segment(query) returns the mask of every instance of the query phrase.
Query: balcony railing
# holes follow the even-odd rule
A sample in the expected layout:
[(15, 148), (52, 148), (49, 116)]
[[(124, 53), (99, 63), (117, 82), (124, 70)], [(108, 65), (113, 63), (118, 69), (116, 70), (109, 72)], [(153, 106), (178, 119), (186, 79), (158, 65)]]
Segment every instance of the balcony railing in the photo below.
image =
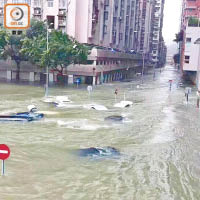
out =
[(58, 16), (66, 16), (66, 11), (64, 10), (60, 10), (58, 14)]
[(66, 21), (64, 20), (59, 20), (58, 23), (59, 26), (66, 26)]
[(39, 15), (40, 16), (42, 12), (41, 13), (41, 9), (34, 9), (34, 15)]
[(0, 8), (0, 16), (2, 16), (4, 14), (3, 9)]

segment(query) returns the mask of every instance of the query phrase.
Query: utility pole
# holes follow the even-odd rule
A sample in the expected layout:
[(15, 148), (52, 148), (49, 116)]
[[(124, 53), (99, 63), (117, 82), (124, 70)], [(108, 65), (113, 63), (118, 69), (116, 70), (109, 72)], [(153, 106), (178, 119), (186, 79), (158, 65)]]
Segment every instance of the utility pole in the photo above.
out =
[[(47, 63), (46, 70), (46, 78), (45, 93), (45, 97), (48, 97), (48, 91), (49, 77), (49, 68)], [(53, 23), (50, 23), (48, 26), (48, 22), (46, 19), (45, 23), (46, 21), (47, 29), (46, 38), (47, 44), (46, 46), (47, 52), (48, 55), (49, 47), (49, 26), (53, 25)]]
[(144, 50), (142, 54), (143, 58), (143, 62), (142, 69), (141, 80), (142, 85), (143, 83), (143, 78), (144, 74), (145, 62), (145, 55)]

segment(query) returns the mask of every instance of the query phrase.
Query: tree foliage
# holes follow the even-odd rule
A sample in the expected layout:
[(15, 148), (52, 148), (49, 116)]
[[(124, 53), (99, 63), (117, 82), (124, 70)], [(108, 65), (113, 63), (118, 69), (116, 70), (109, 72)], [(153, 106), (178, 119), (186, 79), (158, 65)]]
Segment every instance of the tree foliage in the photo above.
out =
[(182, 29), (179, 33), (175, 34), (175, 39), (173, 41), (177, 43), (181, 42), (182, 40), (183, 42), (184, 33)]
[(176, 64), (180, 64), (180, 54), (175, 54), (173, 57), (174, 63)]
[(42, 67), (46, 67), (47, 66), (54, 70), (55, 70), (62, 74), (64, 68), (71, 64), (79, 63), (86, 63), (87, 59), (89, 48), (82, 44), (78, 43), (78, 42), (61, 31), (57, 30), (52, 30), (48, 35), (48, 51), (47, 48), (47, 30), (45, 24), (40, 22), (34, 21), (32, 26), (27, 32), (27, 34), (23, 41), (23, 45), (21, 51), (29, 60), (31, 62)]
[(12, 35), (10, 31), (0, 28), (0, 58), (5, 60), (9, 58), (15, 61), (17, 68), (16, 79), (19, 80), (20, 68), (21, 62), (27, 60), (36, 65), (43, 67), (47, 66), (53, 69), (58, 71), (62, 74), (64, 68), (73, 63), (86, 63), (87, 59), (89, 48), (82, 44), (78, 43), (75, 39), (71, 38), (66, 34), (58, 30), (54, 30), (48, 34), (49, 35), (48, 39), (49, 39), (48, 45), (49, 47), (47, 51), (47, 28), (45, 23), (41, 21), (33, 20), (31, 22), (31, 26), (24, 34), (20, 35)]
[(13, 35), (8, 31), (2, 28), (1, 30), (0, 28), (0, 59), (2, 59), (6, 60), (9, 58), (10, 58), (15, 61), (17, 67), (16, 80), (19, 80), (20, 69), (20, 65), (23, 60), (25, 60), (24, 54), (22, 54), (20, 50), (21, 50), (22, 46), (22, 40), (24, 36), (22, 35)]
[(29, 29), (27, 29), (26, 33), (26, 37), (32, 39), (35, 37), (41, 36), (45, 37), (46, 35), (46, 27), (45, 29), (46, 24), (42, 21), (37, 21), (39, 20), (32, 19), (31, 21), (31, 25)]

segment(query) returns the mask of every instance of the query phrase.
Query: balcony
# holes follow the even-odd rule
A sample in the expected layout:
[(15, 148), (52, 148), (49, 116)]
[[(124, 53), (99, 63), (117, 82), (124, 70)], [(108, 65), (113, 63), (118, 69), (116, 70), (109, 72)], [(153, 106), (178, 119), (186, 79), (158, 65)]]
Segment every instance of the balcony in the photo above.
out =
[(4, 15), (3, 8), (0, 8), (0, 16), (3, 16)]
[(61, 26), (66, 26), (66, 20), (58, 20), (58, 25)]
[(36, 16), (41, 16), (42, 12), (40, 8), (34, 8), (34, 12), (33, 15)]
[(64, 8), (63, 10), (59, 10), (58, 16), (66, 16), (66, 10)]

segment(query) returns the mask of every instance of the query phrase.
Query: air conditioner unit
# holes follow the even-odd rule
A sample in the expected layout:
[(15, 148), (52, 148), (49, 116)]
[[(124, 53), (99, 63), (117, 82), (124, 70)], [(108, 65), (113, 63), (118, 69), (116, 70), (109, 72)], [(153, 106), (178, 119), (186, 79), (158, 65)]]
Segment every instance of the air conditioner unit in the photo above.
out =
[(116, 31), (113, 31), (113, 36), (116, 36)]

